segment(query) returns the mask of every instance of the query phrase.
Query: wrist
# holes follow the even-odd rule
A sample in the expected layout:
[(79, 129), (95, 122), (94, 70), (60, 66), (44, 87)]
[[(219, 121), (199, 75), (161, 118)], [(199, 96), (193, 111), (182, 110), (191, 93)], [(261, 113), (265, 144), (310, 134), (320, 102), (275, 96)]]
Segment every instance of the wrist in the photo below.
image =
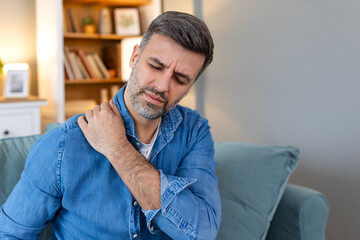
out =
[(106, 156), (109, 161), (111, 162), (120, 161), (125, 156), (130, 155), (128, 156), (134, 155), (134, 151), (137, 152), (135, 148), (126, 140), (121, 143), (120, 143), (113, 147), (113, 150), (109, 152)]

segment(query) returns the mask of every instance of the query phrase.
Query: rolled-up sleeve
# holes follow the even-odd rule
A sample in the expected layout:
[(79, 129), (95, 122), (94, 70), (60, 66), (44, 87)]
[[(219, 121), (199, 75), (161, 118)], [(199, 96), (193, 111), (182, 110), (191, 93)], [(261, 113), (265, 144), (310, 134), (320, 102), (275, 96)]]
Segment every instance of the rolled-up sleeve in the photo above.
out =
[(161, 230), (174, 239), (215, 239), (220, 225), (221, 215), (221, 206), (218, 188), (218, 181), (215, 174), (214, 147), (213, 141), (208, 127), (206, 124), (201, 130), (187, 155), (183, 158), (175, 176), (164, 174), (160, 169), (161, 185), (161, 209), (147, 211), (143, 210), (147, 220), (147, 224), (148, 228), (152, 233), (156, 233)]

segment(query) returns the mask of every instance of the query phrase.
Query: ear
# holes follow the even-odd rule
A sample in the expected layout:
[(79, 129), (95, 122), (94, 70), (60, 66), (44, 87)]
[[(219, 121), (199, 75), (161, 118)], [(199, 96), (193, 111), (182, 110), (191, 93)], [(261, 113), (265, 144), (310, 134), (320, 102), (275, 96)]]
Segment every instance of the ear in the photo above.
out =
[(139, 56), (140, 50), (140, 49), (139, 45), (135, 45), (133, 49), (133, 50), (132, 54), (130, 58), (129, 65), (132, 69), (133, 68)]

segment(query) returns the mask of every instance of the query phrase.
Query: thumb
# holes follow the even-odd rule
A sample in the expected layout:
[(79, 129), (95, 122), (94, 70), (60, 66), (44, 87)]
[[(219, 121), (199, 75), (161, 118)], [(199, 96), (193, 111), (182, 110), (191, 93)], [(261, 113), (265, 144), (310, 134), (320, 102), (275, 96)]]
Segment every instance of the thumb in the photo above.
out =
[(80, 128), (83, 132), (86, 131), (87, 127), (87, 123), (85, 119), (85, 117), (86, 116), (82, 115), (80, 116), (79, 116), (77, 121)]
[(109, 101), (110, 106), (113, 111), (118, 117), (122, 118), (122, 117), (119, 111), (117, 106), (115, 104), (112, 99)]

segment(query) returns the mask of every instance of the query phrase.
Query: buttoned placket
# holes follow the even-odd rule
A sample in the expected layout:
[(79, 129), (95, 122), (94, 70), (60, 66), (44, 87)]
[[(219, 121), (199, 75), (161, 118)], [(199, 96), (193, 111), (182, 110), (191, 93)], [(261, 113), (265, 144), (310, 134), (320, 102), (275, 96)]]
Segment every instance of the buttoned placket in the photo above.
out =
[(130, 234), (132, 239), (141, 239), (139, 238), (140, 230), (140, 209), (139, 205), (135, 199), (132, 199), (131, 205), (130, 218)]
[[(140, 212), (141, 210), (139, 205), (137, 201), (133, 198), (132, 197), (131, 205), (130, 210), (131, 208), (130, 215), (130, 230), (129, 228), (130, 232), (131, 239), (138, 240), (136, 239), (140, 239)], [(134, 136), (132, 136), (128, 134), (128, 136), (131, 138), (129, 139), (133, 146), (139, 151), (140, 147), (141, 149), (141, 144), (139, 140)]]

